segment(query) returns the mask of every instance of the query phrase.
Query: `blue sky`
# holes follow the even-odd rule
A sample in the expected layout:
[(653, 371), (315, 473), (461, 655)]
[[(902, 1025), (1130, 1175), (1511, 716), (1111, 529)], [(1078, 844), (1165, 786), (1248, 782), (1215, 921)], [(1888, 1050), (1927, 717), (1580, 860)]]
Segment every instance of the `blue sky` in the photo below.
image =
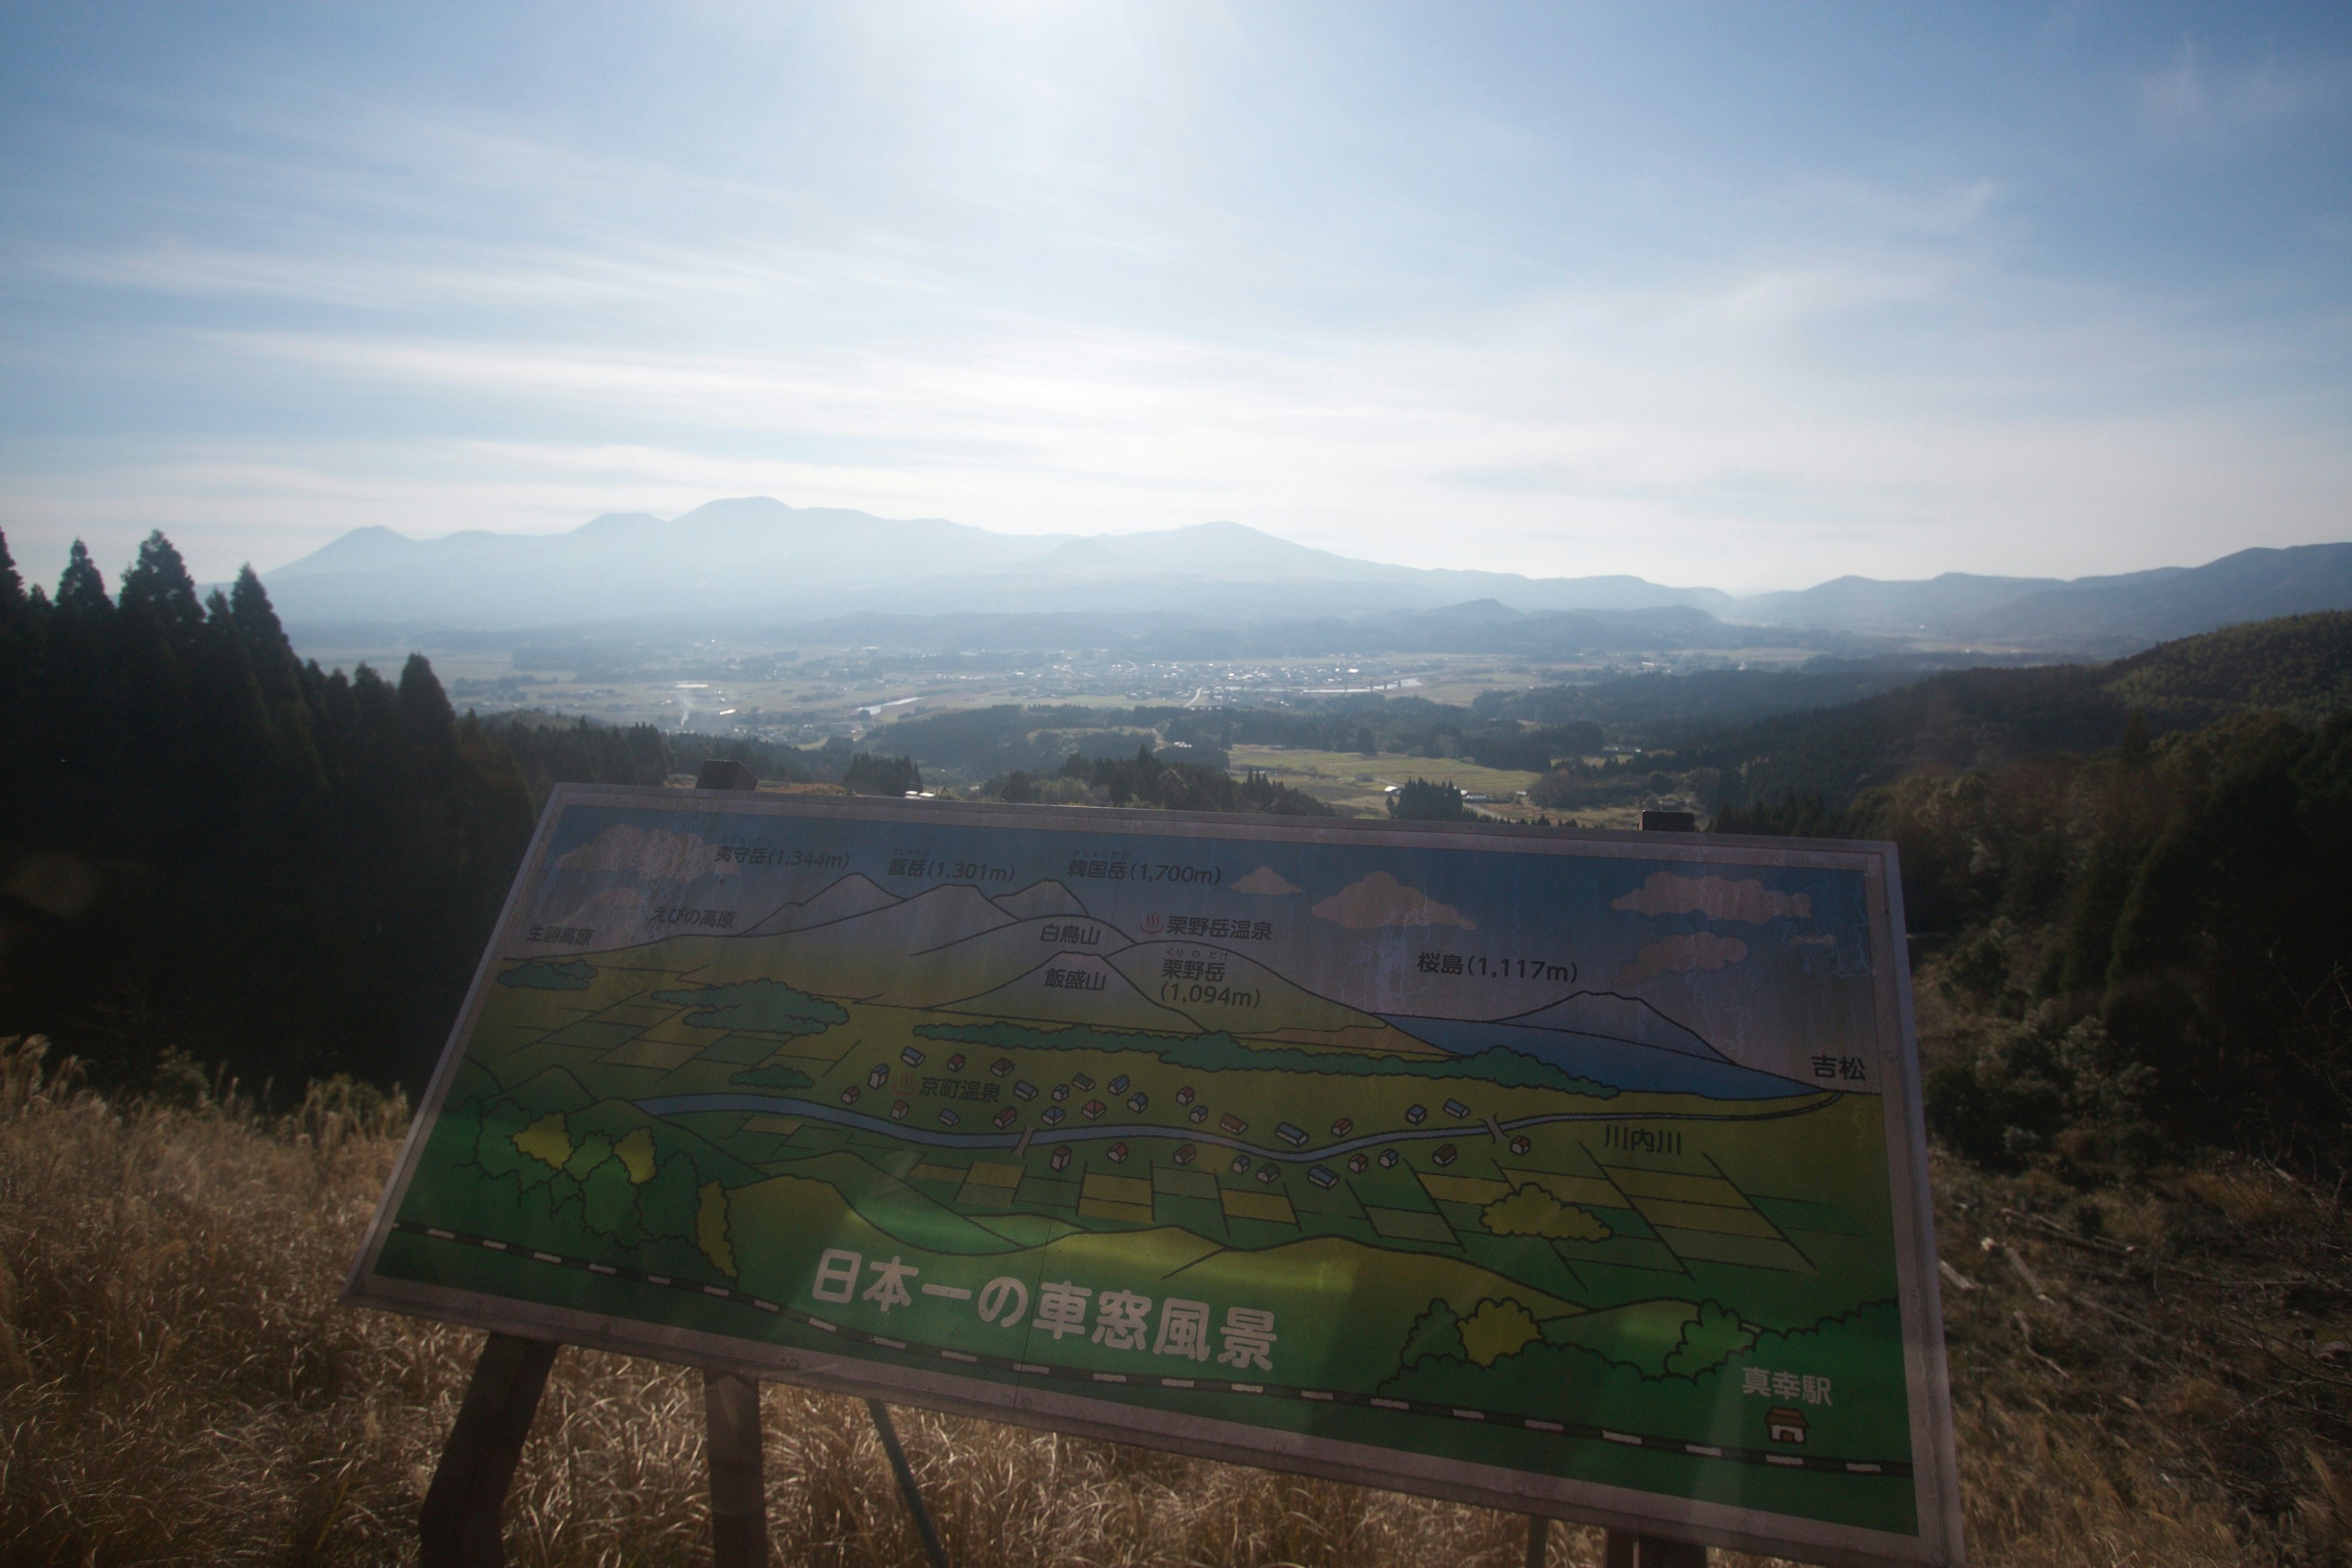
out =
[(50, 579), (79, 533), (110, 574), (160, 524), (206, 576), (287, 563), (354, 525), (551, 531), (610, 509), (674, 512), (740, 493), (1030, 531), (1120, 531), (1225, 518), (1374, 559), (1571, 574), (1614, 570), (1744, 590), (1952, 570), (2068, 575), (2197, 562), (2239, 548), (2352, 535), (2352, 6), (1956, 6), (1054, 4), (954, 5), (358, 7), (6, 6), (0, 35), (0, 528), (33, 575)]

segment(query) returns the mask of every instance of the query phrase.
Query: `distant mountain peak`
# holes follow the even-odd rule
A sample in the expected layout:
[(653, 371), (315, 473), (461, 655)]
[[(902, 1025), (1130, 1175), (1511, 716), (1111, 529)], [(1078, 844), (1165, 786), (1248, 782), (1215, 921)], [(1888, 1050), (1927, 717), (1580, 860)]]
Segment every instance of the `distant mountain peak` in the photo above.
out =
[(640, 530), (649, 526), (659, 527), (664, 521), (654, 514), (646, 512), (607, 512), (592, 519), (572, 531), (576, 534), (603, 534)]
[(366, 525), (348, 531), (314, 552), (272, 574), (272, 581), (289, 575), (324, 574), (363, 569), (403, 560), (424, 544), (384, 525)]
[(1182, 525), (1169, 531), (1178, 534), (1199, 538), (1244, 538), (1270, 542), (1293, 548), (1306, 548), (1259, 529), (1230, 520), (1213, 520), (1190, 525)]
[(1454, 622), (1484, 624), (1525, 619), (1524, 613), (1509, 606), (1497, 599), (1487, 597), (1441, 607), (1429, 613), (1433, 618)]
[(1056, 568), (1080, 566), (1115, 566), (1126, 564), (1125, 561), (1103, 541), (1100, 536), (1069, 540), (1022, 564)]
[(1952, 573), (1905, 583), (1848, 575), (1804, 590), (1738, 600), (1715, 589), (1666, 587), (1626, 575), (1546, 578), (1465, 568), (1421, 568), (1349, 557), (1225, 518), (1164, 530), (1086, 536), (1001, 533), (938, 518), (887, 518), (843, 508), (795, 508), (770, 496), (717, 499), (667, 520), (644, 512), (606, 512), (563, 532), (516, 533), (473, 531), (417, 539), (377, 524), (354, 530), (266, 577), (281, 618), (306, 635), (362, 623), (414, 636), (440, 631), (493, 632), (693, 618), (765, 632), (877, 612), (898, 619), (947, 616), (1108, 617), (1129, 641), (1147, 616), (1192, 616), (1242, 628), (1291, 623), (1308, 627), (1298, 653), (1371, 651), (1402, 617), (1420, 617), (1417, 651), (1584, 651), (1754, 647), (1760, 626), (1800, 628), (1826, 637), (1963, 637), (2020, 647), (2118, 651), (2240, 621), (2352, 605), (2352, 543), (2245, 550), (2204, 565), (2067, 581)]

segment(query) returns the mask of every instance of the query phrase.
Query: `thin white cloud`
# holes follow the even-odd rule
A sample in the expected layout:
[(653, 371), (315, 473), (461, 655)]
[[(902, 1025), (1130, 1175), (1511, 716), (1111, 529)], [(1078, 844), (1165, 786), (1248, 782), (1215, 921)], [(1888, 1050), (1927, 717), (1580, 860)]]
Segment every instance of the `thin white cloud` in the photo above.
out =
[[(297, 363), (330, 381), (373, 380), (445, 398), (566, 405), (591, 424), (622, 403), (682, 427), (833, 445), (788, 460), (677, 448), (658, 464), (675, 510), (718, 493), (772, 493), (791, 502), (930, 512), (1014, 532), (1162, 527), (1230, 515), (1305, 542), (1416, 564), (1459, 563), (1427, 544), (1425, 519), (1463, 510), (1462, 474), (1538, 474), (1476, 502), (1517, 568), (1536, 575), (1617, 569), (1738, 589), (1799, 585), (1847, 570), (1897, 576), (1941, 568), (2073, 573), (2198, 561), (2240, 542), (2200, 538), (2214, 509), (2259, 492), (2273, 544), (2333, 537), (2348, 465), (2312, 424), (2190, 413), (2138, 421), (1921, 424), (1877, 411), (1801, 409), (1735, 373), (1694, 396), (1699, 364), (1672, 374), (1562, 352), (1540, 365), (1505, 345), (1391, 345), (1378, 363), (1340, 348), (1331, 357), (1229, 353), (1125, 333), (1055, 331), (1041, 325), (1031, 337), (902, 350), (821, 350), (779, 358), (242, 333), (233, 346), (259, 362)], [(615, 447), (475, 442), (421, 465), (427, 476), (455, 464), (593, 470)], [(577, 517), (647, 504), (625, 471), (580, 483)], [(2137, 554), (2123, 560), (2098, 525), (2132, 523)], [(2079, 326), (2071, 334), (2087, 360), (2120, 361)], [(2194, 357), (2166, 374), (2216, 369)], [(387, 493), (435, 483), (383, 479)], [(497, 521), (496, 501), (464, 520)], [(1353, 384), (1337, 406), (1333, 379)]]
[(2158, 124), (2201, 127), (2209, 124), (2211, 117), (2210, 99), (2198, 62), (2193, 42), (2183, 40), (2179, 62), (2168, 69), (2145, 74), (2137, 83), (2143, 112)]
[(2158, 130), (2203, 137), (2279, 121), (2342, 102), (2347, 87), (2340, 72), (2330, 75), (2267, 56), (2252, 63), (2214, 63), (2193, 37), (2182, 38), (2173, 65), (2143, 74), (2137, 82), (2140, 110), (2148, 122)]

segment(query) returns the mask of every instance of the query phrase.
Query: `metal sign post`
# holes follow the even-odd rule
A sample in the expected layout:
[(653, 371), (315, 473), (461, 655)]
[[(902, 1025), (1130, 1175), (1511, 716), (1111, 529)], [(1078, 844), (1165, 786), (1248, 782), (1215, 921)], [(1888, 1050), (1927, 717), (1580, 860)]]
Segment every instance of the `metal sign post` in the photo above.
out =
[[(547, 811), (346, 1290), (346, 1300), (814, 1387), (1601, 1525), (1613, 1561), (1676, 1564), (1714, 1544), (1837, 1564), (1958, 1564), (1961, 1549), (1897, 874), (1891, 845), (1644, 833), (1230, 817), (563, 785)], [(713, 1384), (714, 1532), (757, 1517), (755, 1431)]]
[(866, 1402), (875, 1427), (932, 1568), (948, 1568), (945, 1552), (887, 1407), (880, 1400), (869, 1399)]

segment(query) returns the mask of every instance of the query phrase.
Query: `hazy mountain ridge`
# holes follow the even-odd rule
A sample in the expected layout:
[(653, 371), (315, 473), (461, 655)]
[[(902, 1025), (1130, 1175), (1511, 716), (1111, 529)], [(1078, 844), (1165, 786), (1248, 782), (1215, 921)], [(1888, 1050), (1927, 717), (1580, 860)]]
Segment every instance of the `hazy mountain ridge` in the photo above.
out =
[(501, 630), (600, 619), (683, 614), (793, 623), (860, 610), (931, 615), (946, 612), (1170, 611), (1223, 617), (1427, 608), (1507, 594), (1524, 610), (1631, 610), (1685, 605), (1728, 607), (1729, 597), (1713, 590), (1665, 588), (1625, 576), (1539, 580), (1509, 574), (1419, 569), (1367, 562), (1294, 543), (1233, 522), (1210, 522), (1153, 532), (1096, 536), (1001, 534), (938, 519), (888, 519), (841, 509), (794, 509), (763, 497), (712, 502), (667, 521), (645, 514), (605, 514), (563, 534), (514, 535), (472, 531), (416, 541), (379, 527), (357, 531), (270, 574), (273, 595), (289, 619), (307, 623), (391, 622)]
[(606, 513), (562, 534), (517, 535), (474, 531), (419, 541), (377, 526), (355, 531), (271, 574), (270, 590), (286, 619), (304, 626), (396, 625), (458, 631), (515, 630), (621, 621), (698, 621), (802, 629), (861, 617), (982, 619), (988, 616), (1109, 618), (1097, 635), (1164, 657), (1255, 657), (1351, 650), (1517, 652), (1755, 646), (1808, 640), (1804, 634), (1925, 637), (2110, 652), (2250, 619), (2352, 606), (2352, 543), (2247, 550), (2208, 564), (2072, 581), (1949, 574), (1910, 583), (1847, 576), (1807, 589), (1738, 599), (1715, 588), (1664, 586), (1625, 575), (1560, 578), (1376, 563), (1295, 543), (1233, 521), (1139, 533), (1007, 535), (937, 518), (887, 519), (847, 509), (793, 508), (766, 497), (715, 501), (667, 521), (643, 513)]
[(1823, 626), (1886, 632), (1909, 632), (1946, 626), (1988, 613), (2037, 591), (2064, 587), (2063, 580), (2001, 577), (1948, 573), (1927, 580), (1889, 582), (1855, 575), (1845, 576), (1802, 590), (1757, 595), (1738, 603), (1738, 618), (1766, 625)]
[(2276, 550), (2249, 549), (2194, 569), (2166, 569), (2118, 576), (2087, 578), (2032, 593), (1976, 616), (1966, 628), (1990, 639), (2037, 641), (2059, 626), (2091, 646), (2143, 646), (2153, 640), (2215, 630), (2227, 626), (2352, 607), (2352, 544), (2318, 544)]

